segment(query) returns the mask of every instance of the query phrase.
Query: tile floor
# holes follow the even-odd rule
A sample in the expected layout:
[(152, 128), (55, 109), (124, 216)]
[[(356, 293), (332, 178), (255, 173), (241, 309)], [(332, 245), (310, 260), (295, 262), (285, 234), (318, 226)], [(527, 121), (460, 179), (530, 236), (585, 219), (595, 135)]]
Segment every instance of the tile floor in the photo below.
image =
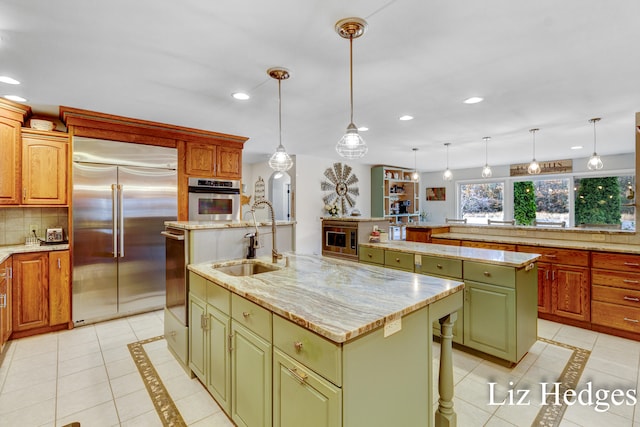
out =
[[(0, 426), (60, 426), (77, 421), (83, 426), (158, 426), (162, 425), (127, 347), (131, 343), (163, 334), (163, 311), (158, 311), (51, 334), (15, 340), (11, 344), (0, 368)], [(539, 382), (555, 382), (572, 354), (572, 350), (539, 340), (516, 367), (510, 368), (461, 351), (454, 351), (455, 408), (459, 427), (489, 426), (494, 427), (531, 426), (540, 409)], [(586, 390), (590, 381), (593, 389), (608, 389), (637, 390), (639, 378), (640, 343), (546, 321), (539, 319), (539, 337), (591, 350), (591, 354), (578, 384), (578, 390)], [(189, 378), (169, 353), (164, 340), (157, 340), (143, 346), (188, 426), (233, 426), (197, 380)], [(621, 426), (640, 427), (640, 409), (635, 405), (612, 405), (608, 411), (598, 412), (591, 406), (569, 405), (559, 425), (563, 427)], [(510, 390), (531, 390), (530, 405), (490, 405), (488, 382), (496, 382), (494, 402), (501, 402)]]

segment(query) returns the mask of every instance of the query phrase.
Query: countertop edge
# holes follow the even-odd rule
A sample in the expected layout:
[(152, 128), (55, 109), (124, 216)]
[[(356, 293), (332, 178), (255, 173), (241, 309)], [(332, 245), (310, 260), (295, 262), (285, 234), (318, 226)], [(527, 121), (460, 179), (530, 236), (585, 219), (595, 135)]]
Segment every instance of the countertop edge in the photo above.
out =
[(15, 254), (23, 253), (42, 252), (48, 252), (60, 250), (69, 250), (69, 244), (59, 244), (57, 245), (41, 245), (43, 246), (36, 245), (32, 246), (22, 245), (16, 245), (4, 246), (0, 247), (0, 262), (3, 262), (11, 256)]
[[(251, 221), (227, 222), (192, 221), (167, 221), (163, 224), (167, 227), (186, 230), (218, 229), (239, 228), (252, 228), (256, 225)], [(297, 221), (276, 221), (276, 226), (284, 226), (295, 225)], [(257, 226), (271, 226), (271, 221), (258, 221)]]

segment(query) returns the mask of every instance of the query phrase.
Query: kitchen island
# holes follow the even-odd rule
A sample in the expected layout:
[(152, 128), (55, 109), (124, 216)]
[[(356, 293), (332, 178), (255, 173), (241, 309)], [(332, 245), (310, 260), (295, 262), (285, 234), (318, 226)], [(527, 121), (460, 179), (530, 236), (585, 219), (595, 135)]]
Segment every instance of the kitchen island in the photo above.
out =
[[(273, 271), (238, 278), (224, 273), (216, 268), (248, 260), (190, 265), (190, 332), (191, 352), (190, 367), (237, 425), (374, 426), (454, 426), (451, 333), (456, 310), (462, 307), (462, 290), (464, 286), (461, 282), (328, 258), (289, 254), (289, 267), (281, 265)], [(440, 319), (443, 324), (439, 378), (440, 404), (434, 416), (432, 389), (432, 323)], [(229, 352), (219, 350), (227, 344)], [(217, 329), (219, 337), (212, 336)]]

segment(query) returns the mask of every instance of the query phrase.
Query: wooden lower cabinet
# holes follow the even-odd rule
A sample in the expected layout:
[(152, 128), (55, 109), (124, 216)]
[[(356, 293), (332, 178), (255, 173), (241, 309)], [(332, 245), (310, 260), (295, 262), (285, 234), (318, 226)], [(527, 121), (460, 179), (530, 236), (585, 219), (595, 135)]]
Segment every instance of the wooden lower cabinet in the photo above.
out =
[(303, 425), (307, 427), (337, 427), (341, 425), (342, 407), (342, 390), (324, 378), (274, 347), (273, 364), (273, 427), (298, 427)]
[(516, 251), (516, 245), (514, 244), (496, 243), (492, 242), (470, 241), (461, 241), (459, 246), (468, 247), (473, 247), (478, 248), (499, 250), (508, 251)]
[(14, 285), (13, 289), (12, 314), (13, 320), (12, 325), (13, 333), (49, 326), (49, 309), (48, 256), (47, 252), (13, 254)]
[(70, 256), (69, 251), (55, 251), (49, 253), (49, 265), (48, 269), (49, 275), (49, 325), (52, 326), (64, 324), (68, 324), (71, 320), (71, 303)]
[(2, 354), (4, 347), (12, 332), (12, 326), (11, 309), (12, 303), (11, 299), (12, 293), (12, 259), (10, 257), (0, 264), (0, 354)]
[(461, 242), (460, 240), (444, 238), (432, 237), (431, 239), (431, 243), (436, 244), (448, 245), (453, 246), (461, 246)]
[(551, 302), (552, 300), (552, 289), (551, 280), (552, 268), (551, 264), (543, 262), (537, 262), (538, 272), (538, 313), (552, 313), (552, 307)]
[(434, 227), (430, 228), (420, 227), (413, 227), (407, 224), (406, 229), (406, 241), (420, 242), (425, 243), (432, 243), (432, 235), (442, 233), (446, 233), (450, 231), (450, 227)]

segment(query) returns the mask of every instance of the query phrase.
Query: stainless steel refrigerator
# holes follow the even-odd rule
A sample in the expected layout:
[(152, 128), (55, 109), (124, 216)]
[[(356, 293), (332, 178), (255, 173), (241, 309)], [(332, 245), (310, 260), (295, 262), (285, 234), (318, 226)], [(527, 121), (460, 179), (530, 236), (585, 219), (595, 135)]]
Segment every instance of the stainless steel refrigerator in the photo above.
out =
[(160, 233), (165, 229), (164, 222), (177, 218), (177, 150), (171, 148), (74, 137), (73, 144), (73, 227), (72, 234), (73, 256), (73, 320), (75, 324), (84, 324), (162, 308), (165, 302), (165, 239)]

